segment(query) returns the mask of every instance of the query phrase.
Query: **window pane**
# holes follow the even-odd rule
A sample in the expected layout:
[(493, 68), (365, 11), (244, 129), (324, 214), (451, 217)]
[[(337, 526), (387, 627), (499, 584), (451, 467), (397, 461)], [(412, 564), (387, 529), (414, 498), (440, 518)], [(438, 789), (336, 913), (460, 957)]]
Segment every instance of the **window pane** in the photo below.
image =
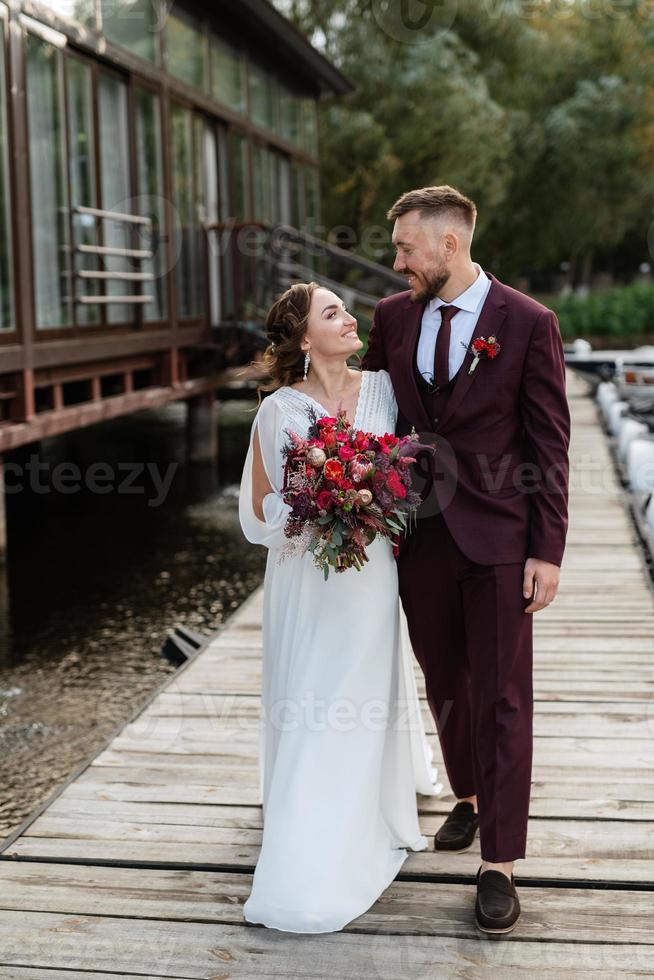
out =
[(59, 50), (36, 37), (27, 34), (27, 93), (31, 197), (36, 316), (37, 326), (41, 328), (71, 325), (70, 243), (68, 232), (68, 203), (66, 191), (63, 116), (61, 102), (61, 67)]
[(302, 105), (300, 99), (288, 90), (282, 89), (280, 93), (280, 118), (281, 132), (284, 139), (296, 144), (300, 143), (300, 116)]
[(304, 134), (304, 146), (307, 151), (317, 157), (318, 152), (317, 106), (314, 99), (309, 98), (303, 100)]
[(0, 21), (0, 330), (14, 327), (12, 253), (8, 159), (5, 70), (4, 49), (4, 24)]
[[(133, 205), (130, 190), (127, 91), (126, 84), (117, 78), (102, 74), (100, 78), (99, 89), (101, 176), (101, 208), (131, 214)], [(134, 248), (133, 225), (105, 218), (102, 222), (105, 247)], [(120, 303), (107, 305), (107, 318), (109, 323), (128, 322), (134, 320), (134, 308), (132, 304)], [(127, 258), (120, 256), (105, 256), (104, 261), (106, 271), (121, 272), (139, 271), (140, 265)], [(129, 281), (111, 279), (104, 281), (106, 295), (132, 295), (134, 285)]]
[(279, 223), (281, 215), (281, 157), (276, 153), (268, 150), (270, 181), (270, 204), (268, 210), (269, 220), (274, 224)]
[(91, 72), (90, 67), (74, 58), (69, 58), (67, 67), (69, 108), (69, 144), (70, 180), (72, 205), (96, 206), (95, 168), (91, 100)]
[(172, 74), (198, 89), (204, 89), (204, 39), (199, 20), (181, 9), (171, 10), (166, 21), (167, 70)]
[(188, 238), (192, 230), (192, 137), (190, 112), (178, 106), (172, 106), (171, 112), (172, 158), (173, 184), (177, 224), (176, 230), (177, 280), (177, 292), (178, 312), (181, 317), (191, 315), (193, 306), (191, 290), (191, 243)]
[(100, 0), (103, 33), (113, 42), (127, 49), (136, 55), (153, 63), (158, 60), (158, 53), (156, 49), (156, 7), (151, 0)]
[(199, 311), (201, 301), (199, 286), (202, 276), (201, 264), (204, 260), (203, 253), (198, 251), (199, 234), (193, 177), (196, 170), (194, 159), (194, 130), (190, 111), (180, 106), (172, 106), (171, 113), (173, 185), (176, 213), (176, 237), (178, 310), (179, 316), (195, 316)]
[(194, 225), (193, 238), (194, 260), (193, 270), (195, 294), (195, 304), (194, 313), (198, 314), (205, 311), (206, 304), (206, 268), (204, 223), (208, 220), (205, 199), (204, 158), (203, 153), (204, 131), (203, 119), (198, 115), (194, 115), (194, 200), (193, 219)]
[(233, 109), (240, 112), (245, 111), (244, 63), (239, 52), (213, 34), (211, 40), (211, 57), (212, 91), (214, 98)]
[(274, 125), (273, 98), (273, 86), (271, 78), (260, 68), (256, 65), (251, 63), (249, 67), (250, 113), (252, 119), (255, 124), (272, 129)]
[(255, 144), (253, 147), (253, 183), (254, 216), (256, 219), (263, 220), (265, 207), (265, 178), (263, 160), (263, 148)]
[[(92, 106), (91, 71), (89, 66), (71, 57), (67, 62), (69, 137), (69, 169), (74, 249), (81, 245), (98, 245), (96, 218), (75, 212), (76, 206), (97, 207)], [(82, 271), (98, 271), (98, 256), (74, 252), (76, 297), (89, 296), (103, 291), (98, 280), (84, 278), (79, 275)], [(76, 303), (75, 316), (78, 324), (100, 323), (101, 319), (99, 306)]]
[(232, 215), (231, 206), (231, 195), (229, 181), (228, 133), (226, 127), (220, 126), (217, 131), (218, 149), (219, 187), (220, 208), (219, 215), (221, 221), (225, 221)]
[[(219, 168), (216, 137), (214, 126), (205, 121), (203, 135), (203, 154), (206, 188), (206, 222), (213, 225), (219, 221), (220, 211), (219, 188)], [(221, 240), (217, 234), (213, 233), (209, 237), (211, 249), (209, 253), (210, 321), (214, 326), (220, 319), (220, 258), (216, 245)]]
[(249, 157), (247, 140), (234, 133), (231, 144), (231, 162), (233, 174), (233, 192), (234, 190), (232, 213), (235, 219), (244, 220), (250, 217), (250, 208), (248, 191), (250, 179), (249, 174)]
[[(212, 244), (220, 246), (221, 295), (222, 305), (218, 310), (218, 318), (221, 319), (234, 312), (235, 297), (234, 292), (234, 265), (232, 251), (229, 246), (230, 234), (225, 232), (222, 236), (214, 236)], [(218, 152), (219, 216), (221, 221), (228, 221), (233, 215), (231, 204), (229, 149), (229, 141), (227, 129), (221, 126), (217, 129)], [(212, 262), (218, 261), (218, 257), (213, 256)]]
[(270, 206), (271, 192), (269, 166), (269, 154), (263, 146), (255, 144), (253, 148), (253, 179), (254, 201), (254, 215), (257, 220), (270, 221)]
[(291, 162), (291, 224), (298, 229), (302, 228), (304, 224), (304, 182), (303, 167), (296, 162)]
[(139, 193), (139, 213), (152, 219), (151, 232), (143, 232), (139, 237), (139, 247), (149, 249), (154, 253), (153, 258), (144, 260), (141, 264), (142, 271), (152, 274), (155, 278), (144, 283), (143, 292), (154, 297), (153, 302), (145, 305), (144, 316), (146, 321), (164, 319), (167, 310), (165, 237), (164, 233), (165, 221), (159, 97), (145, 90), (137, 90), (136, 96), (137, 108), (137, 150)]
[(280, 109), (281, 87), (277, 80), (273, 78), (269, 79), (270, 96), (272, 103), (272, 122), (271, 127), (276, 131), (278, 131), (280, 124)]
[(253, 149), (253, 171), (255, 206), (255, 218), (274, 224), (290, 218), (290, 205), (288, 176), (283, 176), (282, 169), (286, 161), (281, 155), (261, 145), (255, 145)]
[(291, 169), (290, 162), (287, 157), (278, 156), (278, 163), (279, 187), (279, 211), (278, 220), (284, 224), (291, 224), (293, 216), (292, 207), (292, 192)]
[(305, 167), (305, 200), (306, 204), (305, 227), (307, 231), (315, 230), (319, 223), (319, 177), (318, 170), (313, 167)]

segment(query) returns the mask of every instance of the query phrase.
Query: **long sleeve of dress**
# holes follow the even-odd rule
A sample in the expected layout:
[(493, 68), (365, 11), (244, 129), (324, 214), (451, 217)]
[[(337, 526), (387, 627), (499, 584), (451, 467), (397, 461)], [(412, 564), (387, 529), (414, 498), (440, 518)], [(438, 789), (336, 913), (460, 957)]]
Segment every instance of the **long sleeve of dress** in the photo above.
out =
[[(284, 421), (280, 408), (272, 397), (268, 396), (262, 403), (253, 421), (248, 449), (242, 475), (239, 498), (239, 519), (244, 534), (248, 541), (274, 549), (282, 548), (288, 541), (283, 532), (291, 507), (282, 500), (283, 471), (284, 465), (282, 450), (287, 437), (284, 429)], [(260, 520), (255, 513), (253, 503), (253, 482), (254, 436), (257, 430), (264, 468), (272, 491), (264, 496), (262, 505), (265, 521)]]

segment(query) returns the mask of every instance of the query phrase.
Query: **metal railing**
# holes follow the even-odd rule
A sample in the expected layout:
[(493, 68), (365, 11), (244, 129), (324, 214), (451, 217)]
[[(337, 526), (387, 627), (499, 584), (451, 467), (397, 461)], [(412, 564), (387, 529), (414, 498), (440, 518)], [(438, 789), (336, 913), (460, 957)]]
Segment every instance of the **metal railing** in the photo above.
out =
[[(147, 282), (154, 280), (154, 275), (149, 272), (120, 269), (115, 270), (97, 269), (80, 269), (75, 272), (76, 279), (80, 281), (100, 281)], [(82, 255), (106, 256), (128, 259), (140, 263), (144, 260), (153, 258), (154, 253), (150, 249), (127, 248), (103, 245), (75, 244), (75, 252)], [(89, 216), (97, 222), (107, 220), (134, 226), (140, 226), (151, 230), (152, 222), (148, 217), (83, 206), (77, 206), (72, 209), (75, 214)], [(141, 293), (135, 293), (126, 295), (98, 294), (79, 294), (75, 289), (75, 302), (82, 305), (99, 304), (125, 304), (144, 305), (154, 301), (154, 296)]]
[(219, 311), (212, 319), (212, 323), (260, 321), (279, 294), (295, 282), (316, 281), (338, 293), (351, 310), (357, 310), (364, 315), (370, 314), (381, 297), (407, 288), (405, 279), (387, 267), (310, 234), (287, 225), (272, 226), (263, 222), (220, 222), (205, 225), (207, 240), (207, 281), (211, 289), (212, 263), (217, 263), (218, 274), (213, 278), (219, 294), (211, 306)]

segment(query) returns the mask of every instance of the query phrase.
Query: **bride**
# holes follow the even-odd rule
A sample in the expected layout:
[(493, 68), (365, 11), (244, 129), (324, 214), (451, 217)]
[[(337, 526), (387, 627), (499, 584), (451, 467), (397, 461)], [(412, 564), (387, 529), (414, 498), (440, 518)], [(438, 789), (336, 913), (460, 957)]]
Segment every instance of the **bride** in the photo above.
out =
[(269, 548), (264, 583), (260, 773), (263, 810), (263, 842), (244, 916), (247, 921), (291, 932), (316, 933), (339, 930), (370, 908), (399, 872), (410, 848), (415, 851), (428, 847), (418, 825), (416, 793), (432, 795), (440, 792), (421, 718), (406, 624), (399, 602), (397, 573), (391, 542), (379, 537), (367, 548), (369, 560), (361, 570), (332, 571), (325, 582), (310, 553), (281, 556), (287, 541), (283, 529), (290, 507), (282, 500), (283, 450), (290, 429), (305, 438), (313, 414), (335, 416), (342, 405), (354, 427), (377, 434), (394, 433), (397, 407), (388, 372), (355, 371), (346, 360), (362, 347), (356, 321), (333, 291), (313, 283), (292, 285), (270, 309), (266, 322), (269, 345), (263, 357), (272, 382), (253, 422), (239, 498), (239, 517), (246, 539)]

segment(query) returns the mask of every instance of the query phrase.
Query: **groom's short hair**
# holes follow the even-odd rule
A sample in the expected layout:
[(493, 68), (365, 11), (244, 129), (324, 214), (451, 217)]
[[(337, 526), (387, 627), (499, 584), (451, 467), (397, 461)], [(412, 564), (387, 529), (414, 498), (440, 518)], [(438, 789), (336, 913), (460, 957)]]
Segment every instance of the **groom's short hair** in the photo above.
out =
[(473, 201), (464, 195), (455, 188), (448, 185), (436, 185), (413, 190), (406, 192), (396, 201), (387, 214), (388, 220), (394, 220), (411, 211), (416, 210), (420, 212), (421, 217), (438, 217), (449, 214), (455, 215), (461, 219), (467, 228), (473, 229), (476, 220), (477, 208)]

